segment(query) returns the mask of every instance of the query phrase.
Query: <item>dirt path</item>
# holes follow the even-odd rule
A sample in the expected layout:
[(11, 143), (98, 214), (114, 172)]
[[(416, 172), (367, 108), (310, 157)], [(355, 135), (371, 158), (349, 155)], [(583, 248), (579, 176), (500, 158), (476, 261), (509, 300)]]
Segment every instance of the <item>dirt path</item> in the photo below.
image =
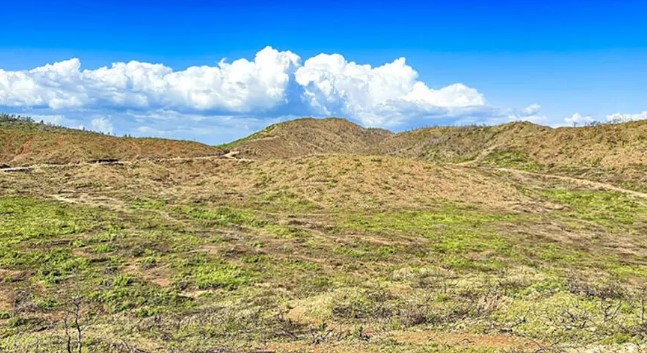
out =
[[(123, 161), (91, 163), (51, 164), (42, 164), (30, 166), (0, 169), (0, 171), (9, 172), (29, 172), (39, 169), (51, 169), (78, 168), (84, 165), (95, 164), (134, 165), (147, 162), (182, 161), (213, 160), (224, 160), (238, 162), (248, 162), (254, 160), (237, 157), (239, 153), (238, 151), (231, 151), (225, 154), (212, 156), (192, 157), (180, 157)], [(542, 178), (560, 180), (572, 183), (581, 186), (591, 188), (599, 188), (628, 194), (640, 198), (647, 199), (647, 193), (622, 188), (611, 184), (579, 178), (561, 175), (540, 173), (510, 168), (494, 167), (491, 169), (519, 175), (527, 175)], [(460, 167), (473, 166), (499, 146), (494, 145), (479, 154), (475, 159), (469, 161), (453, 164)]]
[(153, 163), (169, 161), (186, 161), (209, 160), (224, 160), (240, 162), (249, 162), (254, 160), (242, 158), (237, 158), (239, 151), (233, 151), (226, 154), (221, 155), (194, 157), (182, 157), (162, 158), (140, 159), (120, 161), (92, 162), (71, 163), (65, 164), (38, 164), (26, 166), (8, 168), (0, 169), (0, 171), (9, 172), (28, 172), (40, 169), (55, 169), (78, 168), (82, 166), (99, 164), (106, 165), (136, 165), (142, 163), (149, 162)]
[(496, 144), (487, 148), (482, 151), (473, 159), (464, 162), (458, 163), (456, 163), (456, 165), (465, 166), (471, 165), (475, 165), (479, 163), (484, 160), (487, 156), (499, 147), (501, 146), (500, 144)]
[(589, 188), (599, 188), (628, 194), (640, 198), (647, 199), (647, 193), (644, 193), (632, 190), (626, 189), (610, 184), (596, 181), (560, 175), (539, 173), (509, 168), (493, 168), (494, 170), (506, 172), (519, 175), (527, 175), (542, 178), (560, 180), (572, 183), (581, 186)]
[[(493, 169), (519, 175), (528, 175), (543, 178), (566, 181), (581, 186), (592, 188), (600, 188), (623, 193), (646, 199), (647, 199), (647, 193), (644, 193), (619, 187), (611, 184), (579, 178), (553, 174), (546, 174), (510, 168), (497, 167), (493, 167)], [(454, 164), (458, 166), (474, 166), (483, 161), (488, 155), (499, 147), (499, 144), (495, 144), (480, 152), (474, 159)]]
[(53, 194), (48, 196), (60, 202), (72, 204), (87, 205), (97, 207), (102, 207), (107, 208), (113, 210), (124, 210), (126, 207), (124, 202), (120, 200), (101, 195), (102, 196), (96, 196), (84, 193), (81, 193), (73, 197), (69, 197), (65, 195), (61, 194)]

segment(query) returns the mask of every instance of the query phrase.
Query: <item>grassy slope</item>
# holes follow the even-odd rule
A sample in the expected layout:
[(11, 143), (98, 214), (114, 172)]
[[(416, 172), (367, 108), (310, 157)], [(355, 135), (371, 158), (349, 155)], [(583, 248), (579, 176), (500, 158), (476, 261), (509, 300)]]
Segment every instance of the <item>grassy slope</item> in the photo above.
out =
[[(568, 179), (545, 178), (531, 173), (516, 173), (499, 167), (551, 173), (590, 174), (643, 185), (645, 122), (576, 129), (552, 129), (525, 123), (489, 127), (431, 128), (396, 135), (380, 130), (368, 130), (340, 119), (304, 119), (274, 126), (222, 148), (237, 150), (254, 160), (217, 159), (144, 161), (129, 165), (81, 165), (64, 169), (41, 169), (28, 174), (0, 173), (0, 352), (52, 352), (65, 350), (65, 313), (80, 302), (84, 350), (95, 352), (245, 352), (260, 349), (272, 352), (470, 352), (566, 351), (597, 347), (602, 351), (623, 350), (647, 340), (647, 238), (647, 201), (639, 195), (608, 191)], [(152, 139), (123, 139), (71, 130), (26, 124), (0, 128), (0, 142), (15, 149), (2, 149), (14, 161), (66, 161), (101, 158), (137, 158), (160, 152), (165, 156), (183, 156), (214, 151), (203, 145)]]
[(463, 127), (422, 129), (396, 135), (384, 140), (376, 152), (430, 160), (450, 162), (471, 162), (475, 164), (575, 176), (607, 182), (643, 192), (647, 190), (647, 121), (637, 121), (621, 124), (609, 124), (592, 127), (569, 128), (565, 127), (554, 129), (528, 123), (514, 123), (489, 127)]
[(213, 160), (146, 162), (129, 166), (87, 165), (61, 172), (45, 170), (28, 175), (0, 174), (0, 350), (49, 352), (64, 348), (64, 313), (80, 289), (85, 348), (94, 352), (129, 352), (134, 347), (151, 352), (246, 352), (256, 348), (279, 352), (482, 352), (554, 350), (602, 345), (605, 351), (645, 340), (647, 325), (641, 317), (647, 277), (646, 200), (614, 192), (581, 189), (577, 185), (465, 166), (446, 166), (385, 156), (315, 156), (288, 160), (245, 161)]
[(144, 158), (193, 157), (219, 154), (220, 149), (189, 141), (180, 141), (151, 138), (121, 138), (89, 132), (21, 121), (13, 122), (0, 122), (0, 164), (6, 164), (12, 166), (20, 166), (41, 163), (60, 164), (80, 162), (99, 159), (111, 159), (128, 160)]
[(367, 129), (343, 119), (335, 118), (322, 119), (304, 118), (273, 125), (264, 130), (245, 138), (223, 146), (227, 148), (240, 151), (242, 156), (258, 158), (280, 158), (302, 156), (316, 154), (344, 153), (349, 154), (363, 154), (386, 137), (393, 134), (389, 131), (378, 129)]
[(253, 156), (275, 158), (301, 156), (312, 154), (384, 154), (428, 160), (457, 163), (475, 160), (486, 163), (500, 163), (505, 165), (532, 168), (575, 168), (584, 166), (617, 169), (644, 167), (647, 163), (647, 120), (618, 124), (604, 124), (596, 126), (572, 128), (564, 127), (555, 129), (526, 122), (518, 122), (493, 126), (437, 127), (419, 129), (396, 134), (383, 130), (365, 129), (344, 119), (326, 119), (300, 119), (274, 125), (263, 131), (227, 145), (228, 148), (239, 150)]
[(555, 129), (525, 122), (518, 122), (495, 126), (434, 127), (394, 134), (381, 130), (367, 130), (342, 119), (302, 119), (271, 126), (266, 130), (230, 144), (228, 148), (241, 151), (242, 155), (253, 158), (279, 158), (301, 156), (313, 154), (369, 154), (392, 155), (438, 162), (479, 164), (485, 166), (502, 167), (575, 176), (607, 182), (640, 191), (647, 191), (647, 120), (620, 124), (606, 124), (593, 127), (563, 128)]

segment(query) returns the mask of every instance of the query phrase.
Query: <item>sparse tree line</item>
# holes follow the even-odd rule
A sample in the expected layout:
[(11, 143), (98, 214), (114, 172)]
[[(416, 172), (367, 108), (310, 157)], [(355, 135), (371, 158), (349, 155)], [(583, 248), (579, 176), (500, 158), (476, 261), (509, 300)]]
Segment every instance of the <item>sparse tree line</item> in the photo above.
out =
[(30, 117), (18, 115), (8, 114), (4, 113), (0, 113), (0, 122), (18, 122), (22, 121), (23, 122), (34, 123), (35, 121)]
[[(32, 117), (13, 114), (0, 113), (0, 123), (22, 123), (37, 127), (42, 127), (44, 131), (49, 129), (47, 128), (70, 130), (66, 127), (65, 126), (49, 122), (45, 122), (44, 120), (36, 121)], [(87, 130), (84, 125), (77, 129), (86, 132), (104, 135), (112, 136), (110, 133), (101, 131)], [(123, 137), (132, 137), (127, 134)]]

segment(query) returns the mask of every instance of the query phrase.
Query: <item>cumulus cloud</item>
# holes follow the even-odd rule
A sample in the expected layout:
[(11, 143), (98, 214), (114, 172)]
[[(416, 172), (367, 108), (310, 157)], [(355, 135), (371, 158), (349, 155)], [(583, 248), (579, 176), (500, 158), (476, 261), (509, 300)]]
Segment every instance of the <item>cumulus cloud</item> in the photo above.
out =
[[(114, 63), (104, 67), (85, 69), (77, 58), (40, 66), (30, 70), (12, 71), (0, 70), (0, 110), (33, 116), (37, 120), (76, 128), (83, 127), (102, 132), (189, 138), (218, 143), (237, 138), (276, 122), (302, 116), (338, 116), (352, 119), (364, 125), (400, 129), (430, 124), (497, 124), (521, 120), (553, 125), (583, 125), (594, 121), (594, 117), (577, 113), (565, 118), (551, 119), (542, 114), (540, 104), (532, 104), (524, 108), (498, 107), (488, 105), (482, 93), (464, 83), (456, 83), (441, 87), (431, 87), (420, 79), (417, 71), (402, 57), (378, 66), (353, 62), (338, 54), (320, 54), (303, 60), (295, 53), (266, 47), (248, 59), (222, 60), (212, 65), (194, 66), (179, 70), (161, 64), (135, 61)], [(647, 111), (636, 114), (617, 113), (606, 116), (607, 121), (616, 122), (647, 119)]]
[(512, 121), (527, 121), (535, 123), (545, 123), (548, 119), (546, 116), (541, 114), (541, 105), (534, 103), (522, 109), (518, 110), (512, 110), (508, 115), (508, 119)]
[(330, 115), (351, 116), (367, 125), (382, 126), (396, 123), (408, 117), (473, 106), (481, 106), (485, 104), (483, 96), (476, 90), (459, 83), (436, 90), (430, 88), (423, 82), (419, 81), (417, 72), (402, 58), (378, 67), (363, 65), (347, 61), (343, 56), (336, 54), (320, 54), (305, 61), (304, 65), (298, 68), (295, 73), (295, 80), (303, 89), (303, 99), (316, 111), (322, 115)]
[(142, 108), (146, 109), (164, 107), (197, 111), (216, 110), (235, 112), (265, 111), (280, 104), (286, 99), (285, 94), (291, 73), (301, 60), (297, 55), (288, 51), (280, 52), (269, 46), (257, 53), (253, 61), (239, 59), (229, 63), (223, 60), (215, 66), (194, 66), (181, 71), (176, 71), (164, 65), (139, 62), (115, 63), (110, 67), (103, 67), (93, 70), (81, 70), (81, 61), (75, 58), (25, 71), (0, 71), (0, 105), (12, 107), (48, 107), (54, 110), (69, 108), (106, 106), (120, 108)]
[(607, 116), (607, 121), (612, 122), (624, 122), (642, 120), (647, 119), (647, 111), (643, 111), (643, 112), (635, 114), (630, 114), (616, 113), (608, 115)]
[[(612, 123), (619, 123), (632, 121), (643, 120), (647, 119), (647, 111), (642, 112), (634, 114), (621, 113), (617, 113), (606, 115), (606, 121)], [(567, 125), (584, 125), (592, 123), (600, 120), (588, 115), (583, 115), (579, 113), (575, 113), (570, 117), (565, 118), (564, 121)]]
[[(82, 69), (81, 61), (76, 58), (21, 71), (0, 71), (0, 107), (39, 109), (52, 116), (61, 112), (80, 111), (104, 112), (109, 111), (175, 112), (186, 116), (205, 115), (261, 117), (274, 118), (291, 115), (329, 116), (334, 115), (351, 118), (370, 126), (393, 126), (419, 118), (456, 115), (475, 107), (484, 107), (485, 99), (477, 90), (460, 83), (434, 89), (418, 79), (418, 73), (401, 58), (380, 66), (363, 65), (350, 61), (338, 54), (320, 54), (301, 62), (301, 58), (292, 52), (266, 47), (258, 52), (252, 60), (240, 59), (229, 62), (224, 59), (214, 66), (193, 66), (179, 71), (164, 65), (134, 61), (114, 63), (110, 66), (93, 69)], [(89, 124), (105, 131), (114, 130), (103, 119)]]
[(93, 119), (92, 119), (90, 123), (90, 127), (93, 131), (105, 133), (109, 134), (113, 134), (114, 130), (111, 121), (103, 117), (97, 117)]
[(229, 142), (242, 137), (247, 136), (264, 128), (270, 124), (277, 123), (295, 117), (267, 118), (261, 118), (243, 115), (210, 115), (179, 113), (166, 110), (138, 112), (130, 112), (119, 118), (121, 122), (120, 127), (126, 128), (132, 136), (140, 136), (172, 138), (178, 139), (195, 140), (213, 144), (219, 144)]
[(569, 125), (585, 125), (593, 122), (596, 120), (592, 117), (587, 115), (583, 115), (579, 113), (574, 113), (573, 115), (564, 119), (565, 123)]

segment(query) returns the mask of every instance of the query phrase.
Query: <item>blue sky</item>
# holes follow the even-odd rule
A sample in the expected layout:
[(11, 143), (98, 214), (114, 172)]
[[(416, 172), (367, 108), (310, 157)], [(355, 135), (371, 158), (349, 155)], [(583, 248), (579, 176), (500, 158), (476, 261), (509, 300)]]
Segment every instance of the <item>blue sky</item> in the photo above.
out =
[[(0, 111), (35, 115), (51, 122), (137, 136), (160, 136), (218, 143), (241, 137), (270, 123), (300, 116), (343, 116), (367, 126), (381, 126), (396, 130), (439, 124), (498, 123), (514, 120), (529, 120), (549, 125), (573, 124), (618, 117), (624, 120), (647, 118), (647, 50), (647, 4), (643, 1), (524, 1), (496, 1), (424, 2), (404, 0), (387, 3), (356, 1), (284, 1), (279, 4), (257, 1), (157, 1), (154, 6), (142, 1), (23, 1), (2, 3), (3, 25), (0, 39)], [(128, 63), (134, 61), (140, 64), (114, 68), (112, 63)], [(44, 64), (68, 63), (44, 69)], [(115, 69), (102, 73), (102, 67)], [(225, 67), (217, 64), (226, 58)]]

